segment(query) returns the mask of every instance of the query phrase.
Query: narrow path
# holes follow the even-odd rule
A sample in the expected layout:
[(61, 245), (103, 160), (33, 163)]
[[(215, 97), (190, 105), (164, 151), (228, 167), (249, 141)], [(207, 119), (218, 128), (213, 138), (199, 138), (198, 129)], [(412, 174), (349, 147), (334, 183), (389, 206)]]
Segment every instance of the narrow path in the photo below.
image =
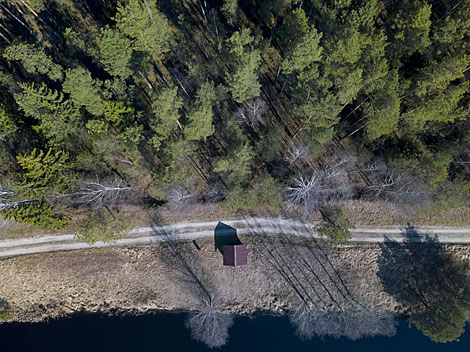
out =
[[(171, 240), (188, 240), (214, 236), (214, 231), (218, 221), (210, 221), (208, 222), (188, 222), (169, 225), (136, 228), (128, 232), (126, 237), (112, 242), (104, 243), (100, 241), (93, 244), (77, 242), (73, 234), (65, 235), (49, 235), (37, 237), (7, 240), (0, 240), (0, 258), (14, 257), (16, 256), (49, 252), (108, 247), (144, 245)], [(274, 236), (283, 233), (294, 236), (322, 238), (312, 229), (316, 225), (312, 223), (303, 223), (295, 220), (270, 218), (248, 218), (222, 221), (225, 224), (235, 228), (240, 235), (254, 235), (257, 231)], [(470, 244), (470, 228), (424, 226), (413, 228), (414, 236), (408, 237), (408, 241), (415, 242), (427, 242), (423, 235), (436, 236), (440, 243)], [(394, 226), (376, 228), (372, 227), (358, 227), (351, 230), (352, 236), (349, 243), (382, 243), (388, 241), (402, 242), (404, 238), (403, 234), (406, 227)]]

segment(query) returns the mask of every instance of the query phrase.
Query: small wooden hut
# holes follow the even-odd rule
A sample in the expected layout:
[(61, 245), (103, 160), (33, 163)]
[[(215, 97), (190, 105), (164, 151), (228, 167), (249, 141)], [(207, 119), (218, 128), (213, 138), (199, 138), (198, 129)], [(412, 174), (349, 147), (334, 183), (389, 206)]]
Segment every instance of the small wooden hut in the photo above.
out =
[(223, 265), (236, 267), (238, 266), (242, 266), (247, 264), (247, 248), (246, 244), (237, 244), (235, 245), (223, 245)]

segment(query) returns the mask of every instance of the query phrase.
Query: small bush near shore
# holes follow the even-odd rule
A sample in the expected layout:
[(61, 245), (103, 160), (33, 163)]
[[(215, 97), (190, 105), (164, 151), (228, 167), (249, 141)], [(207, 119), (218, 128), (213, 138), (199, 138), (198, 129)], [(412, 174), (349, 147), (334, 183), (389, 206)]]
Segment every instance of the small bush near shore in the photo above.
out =
[(11, 314), (9, 305), (7, 301), (3, 299), (0, 299), (0, 322), (7, 320), (8, 320), (11, 318)]

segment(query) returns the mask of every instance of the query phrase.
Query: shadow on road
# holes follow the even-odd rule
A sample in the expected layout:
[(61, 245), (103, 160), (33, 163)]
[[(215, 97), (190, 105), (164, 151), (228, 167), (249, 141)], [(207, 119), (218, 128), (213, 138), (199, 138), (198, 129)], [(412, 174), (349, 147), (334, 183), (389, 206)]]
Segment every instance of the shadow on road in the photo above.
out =
[(224, 222), (219, 222), (216, 227), (214, 233), (214, 238), (215, 250), (219, 250), (220, 253), (223, 254), (223, 245), (237, 245), (242, 244), (238, 237), (236, 229), (223, 223)]

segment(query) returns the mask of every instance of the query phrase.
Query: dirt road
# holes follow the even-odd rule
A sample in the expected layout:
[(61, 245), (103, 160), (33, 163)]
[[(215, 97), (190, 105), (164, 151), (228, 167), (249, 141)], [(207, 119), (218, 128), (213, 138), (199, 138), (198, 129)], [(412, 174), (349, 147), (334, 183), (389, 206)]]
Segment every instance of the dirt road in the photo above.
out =
[[(209, 222), (188, 222), (169, 225), (160, 225), (152, 227), (142, 227), (131, 230), (124, 238), (107, 243), (101, 242), (90, 244), (76, 241), (74, 234), (64, 235), (50, 235), (10, 240), (0, 240), (0, 258), (4, 258), (32, 254), (59, 251), (66, 251), (91, 248), (144, 245), (171, 240), (196, 239), (214, 236), (214, 231), (218, 222), (211, 221)], [(370, 227), (358, 227), (350, 231), (352, 235), (350, 243), (379, 243), (387, 241), (394, 241), (401, 242), (405, 239), (404, 232), (409, 233), (405, 240), (413, 242), (427, 242), (433, 238), (442, 243), (470, 244), (470, 228), (448, 227), (430, 227), (391, 226), (378, 228)], [(312, 228), (316, 225), (312, 223), (303, 223), (295, 220), (270, 218), (243, 218), (245, 219), (226, 220), (220, 221), (236, 229), (239, 235), (253, 235), (260, 232), (274, 236), (281, 233), (297, 236), (321, 238)]]

